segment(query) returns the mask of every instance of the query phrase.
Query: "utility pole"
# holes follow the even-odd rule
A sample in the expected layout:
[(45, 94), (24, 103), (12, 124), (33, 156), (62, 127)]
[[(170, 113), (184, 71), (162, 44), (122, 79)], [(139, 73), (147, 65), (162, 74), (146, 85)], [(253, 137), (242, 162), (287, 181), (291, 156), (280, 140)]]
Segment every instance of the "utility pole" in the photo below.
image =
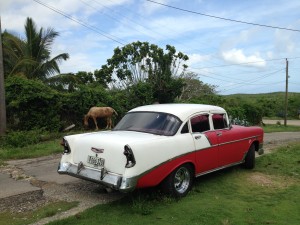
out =
[(284, 115), (285, 113), (284, 117), (285, 115), (284, 120), (284, 126), (287, 126), (287, 121), (288, 105), (288, 77), (289, 79), (288, 72), (288, 61), (286, 58), (286, 82), (285, 97), (285, 111)]
[(3, 58), (2, 43), (2, 39), (1, 20), (1, 16), (0, 19), (0, 136), (4, 135), (6, 131), (6, 112), (5, 95), (4, 76), (4, 69)]

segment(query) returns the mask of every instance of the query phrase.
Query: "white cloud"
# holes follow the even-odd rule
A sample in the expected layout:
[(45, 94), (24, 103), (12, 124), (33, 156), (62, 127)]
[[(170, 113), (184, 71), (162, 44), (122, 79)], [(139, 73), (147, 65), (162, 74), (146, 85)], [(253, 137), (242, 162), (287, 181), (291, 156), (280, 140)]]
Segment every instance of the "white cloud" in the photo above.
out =
[(209, 60), (211, 57), (208, 55), (193, 54), (189, 54), (191, 55), (188, 55), (189, 59), (187, 62), (188, 65), (192, 67), (194, 66), (192, 65), (196, 65)]
[[(267, 66), (266, 65), (266, 61), (262, 58), (261, 58), (259, 53), (255, 53), (254, 55), (246, 56), (243, 51), (244, 50), (238, 49), (233, 49), (226, 52), (222, 52), (221, 54), (224, 60), (230, 63), (237, 64), (244, 64), (248, 66), (261, 67)], [(251, 62), (255, 62), (256, 63), (251, 63)], [(250, 64), (247, 64), (248, 63)]]
[[(145, 14), (150, 15), (157, 11), (161, 9), (164, 9), (165, 7), (161, 5), (158, 4), (145, 1), (144, 2), (141, 6), (140, 8), (140, 12), (143, 14)], [(157, 0), (155, 1), (163, 4), (168, 4), (169, 0)]]
[(95, 69), (99, 69), (100, 68), (99, 66), (97, 67), (87, 54), (79, 53), (77, 54), (72, 54), (68, 60), (61, 63), (60, 66), (61, 73), (67, 73), (71, 72), (76, 73), (79, 71), (93, 72)]
[(283, 52), (287, 54), (290, 54), (295, 52), (297, 46), (293, 39), (293, 34), (282, 31), (277, 30), (275, 33), (275, 47), (278, 52)]

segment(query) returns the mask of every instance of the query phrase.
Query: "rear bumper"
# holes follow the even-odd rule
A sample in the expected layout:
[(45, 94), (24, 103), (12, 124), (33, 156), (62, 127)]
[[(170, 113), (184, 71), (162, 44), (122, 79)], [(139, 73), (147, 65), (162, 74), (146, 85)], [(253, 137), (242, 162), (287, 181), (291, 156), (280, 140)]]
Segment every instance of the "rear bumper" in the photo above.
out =
[(137, 182), (137, 178), (127, 178), (120, 176), (122, 175), (115, 174), (105, 170), (104, 168), (100, 169), (97, 169), (87, 168), (80, 164), (76, 165), (72, 164), (68, 162), (63, 162), (65, 163), (59, 163), (58, 170), (56, 171), (60, 174), (65, 174), (79, 178), (87, 180), (98, 183), (106, 187), (107, 187), (124, 192), (129, 192), (134, 190), (136, 186)]

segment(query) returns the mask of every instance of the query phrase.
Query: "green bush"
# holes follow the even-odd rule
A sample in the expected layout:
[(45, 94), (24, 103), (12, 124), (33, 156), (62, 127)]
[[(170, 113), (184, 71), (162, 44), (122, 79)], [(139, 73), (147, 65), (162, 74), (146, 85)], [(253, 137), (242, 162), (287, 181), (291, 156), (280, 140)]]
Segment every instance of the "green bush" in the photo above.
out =
[(59, 93), (41, 82), (36, 80), (30, 80), (22, 77), (18, 77), (10, 77), (5, 81), (6, 87), (6, 93), (7, 115), (8, 124), (10, 129), (17, 130), (21, 130), (44, 129), (53, 131), (57, 131), (61, 125), (60, 124), (60, 119), (59, 110), (61, 106)]
[(30, 145), (36, 144), (43, 141), (46, 141), (54, 139), (59, 137), (61, 136), (57, 133), (51, 133), (47, 131), (41, 130), (32, 130), (28, 131), (23, 131), (9, 132), (4, 136), (1, 137), (0, 142), (0, 146), (7, 147), (24, 147)]
[[(61, 93), (61, 107), (59, 111), (61, 123), (64, 127), (68, 126), (74, 123), (78, 129), (83, 127), (83, 119), (84, 115), (88, 112), (91, 107), (96, 106), (100, 107), (107, 106), (114, 108), (119, 114), (119, 108), (121, 108), (119, 105), (120, 100), (118, 101), (112, 96), (116, 93), (112, 93), (101, 86), (86, 86), (82, 85), (76, 90), (72, 92), (68, 93)], [(120, 96), (121, 99), (125, 96)]]

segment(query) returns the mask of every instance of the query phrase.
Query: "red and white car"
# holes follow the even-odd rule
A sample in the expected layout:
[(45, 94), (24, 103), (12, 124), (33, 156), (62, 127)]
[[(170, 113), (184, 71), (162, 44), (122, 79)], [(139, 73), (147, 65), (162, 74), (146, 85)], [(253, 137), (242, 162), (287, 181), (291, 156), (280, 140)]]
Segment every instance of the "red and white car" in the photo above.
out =
[(138, 188), (152, 187), (160, 184), (163, 190), (174, 196), (179, 197), (185, 196), (191, 188), (194, 178), (218, 170), (234, 165), (241, 164), (250, 169), (255, 166), (255, 151), (262, 155), (263, 151), (263, 130), (259, 127), (246, 127), (229, 124), (228, 115), (224, 109), (216, 106), (196, 104), (156, 104), (135, 108), (127, 113), (112, 131), (103, 131), (66, 136), (63, 139), (64, 152), (57, 173), (69, 175), (99, 183), (107, 187), (124, 192), (128, 192)]

